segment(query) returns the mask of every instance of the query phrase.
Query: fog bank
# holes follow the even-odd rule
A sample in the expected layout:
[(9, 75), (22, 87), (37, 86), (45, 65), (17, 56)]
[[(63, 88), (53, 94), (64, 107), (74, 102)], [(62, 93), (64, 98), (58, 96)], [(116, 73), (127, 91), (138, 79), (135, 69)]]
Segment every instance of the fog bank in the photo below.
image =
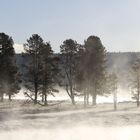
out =
[(31, 129), (17, 131), (1, 132), (0, 135), (0, 139), (5, 140), (16, 140), (18, 137), (18, 140), (41, 140), (45, 139), (50, 140), (87, 140), (85, 139), (92, 140), (131, 140), (135, 140), (140, 138), (139, 132), (140, 128), (139, 126), (135, 126), (119, 127), (98, 127), (82, 126), (78, 126), (80, 127), (57, 129), (48, 129), (50, 130), (44, 129), (37, 130)]

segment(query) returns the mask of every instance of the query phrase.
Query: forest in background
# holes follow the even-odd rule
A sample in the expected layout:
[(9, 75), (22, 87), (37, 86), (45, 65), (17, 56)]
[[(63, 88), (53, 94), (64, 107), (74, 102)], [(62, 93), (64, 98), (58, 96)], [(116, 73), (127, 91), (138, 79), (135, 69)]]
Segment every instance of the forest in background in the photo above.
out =
[(9, 97), (9, 101), (12, 101), (12, 96), (18, 94), (18, 93), (22, 87), (26, 89), (24, 93), (34, 104), (40, 104), (41, 106), (45, 106), (49, 105), (47, 97), (51, 95), (54, 96), (53, 94), (59, 92), (55, 87), (57, 85), (65, 89), (73, 105), (76, 105), (75, 96), (84, 96), (84, 104), (85, 108), (89, 103), (89, 97), (92, 97), (92, 106), (96, 105), (97, 95), (106, 96), (113, 94), (114, 98), (114, 109), (117, 110), (117, 88), (120, 87), (125, 88), (130, 90), (133, 94), (132, 98), (136, 101), (138, 107), (139, 105), (140, 83), (140, 61), (139, 57), (140, 53), (136, 52), (123, 52), (125, 53), (117, 52), (111, 53), (106, 50), (101, 41), (99, 37), (95, 36), (89, 36), (84, 42), (84, 44), (78, 44), (74, 39), (68, 39), (64, 41), (62, 45), (60, 45), (60, 54), (55, 54), (52, 49), (50, 42), (46, 42), (37, 34), (33, 34), (27, 41), (24, 45), (25, 53), (19, 54), (15, 54), (13, 46), (14, 42), (12, 38), (4, 33), (0, 33), (0, 90), (1, 102), (5, 101), (4, 100), (4, 95), (7, 95)]

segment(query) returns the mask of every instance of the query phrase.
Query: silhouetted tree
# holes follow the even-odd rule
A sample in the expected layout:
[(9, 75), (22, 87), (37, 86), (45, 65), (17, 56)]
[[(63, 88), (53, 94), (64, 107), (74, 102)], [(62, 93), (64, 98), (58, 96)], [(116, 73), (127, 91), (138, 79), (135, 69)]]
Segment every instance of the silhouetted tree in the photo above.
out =
[(44, 101), (44, 105), (48, 105), (47, 98), (48, 94), (53, 95), (53, 92), (58, 91), (53, 87), (56, 85), (57, 81), (58, 71), (59, 73), (58, 68), (58, 61), (59, 61), (58, 57), (54, 55), (52, 49), (51, 50), (51, 45), (48, 43), (44, 43), (44, 44), (41, 49), (41, 60), (42, 68), (41, 73), (42, 73), (41, 77), (42, 85), (42, 101)]
[(132, 76), (133, 80), (132, 78), (132, 84), (130, 85), (132, 85), (133, 99), (135, 99), (137, 103), (137, 107), (139, 107), (139, 103), (140, 93), (140, 58), (138, 58), (134, 63), (134, 65), (132, 67), (132, 74), (131, 72)]
[(12, 38), (7, 35), (4, 33), (0, 33), (0, 89), (1, 101), (3, 101), (3, 99), (4, 93), (9, 96), (9, 100), (11, 100), (11, 96), (18, 92), (20, 90), (19, 83), (19, 74), (17, 66), (16, 67), (15, 52), (13, 46), (14, 43)]
[(96, 96), (98, 95), (102, 95), (104, 92), (104, 84), (106, 80), (105, 81), (106, 75), (105, 77), (106, 73), (105, 68), (107, 67), (105, 66), (106, 60), (106, 52), (105, 48), (102, 44), (100, 38), (99, 38), (95, 36), (90, 36), (85, 42), (84, 47), (85, 45), (85, 60), (84, 64), (85, 70), (85, 76), (87, 80), (86, 79), (87, 86), (87, 90), (92, 96), (92, 104), (95, 105), (96, 103)]
[(88, 90), (87, 86), (88, 88), (87, 82), (88, 80), (86, 76), (86, 70), (87, 70), (85, 66), (86, 66), (85, 63), (86, 65), (85, 54), (85, 50), (84, 45), (79, 45), (79, 48), (77, 54), (77, 62), (76, 73), (75, 77), (76, 75), (75, 79), (76, 77), (76, 92), (77, 90), (80, 94), (80, 96), (84, 96), (84, 105), (86, 108), (86, 106), (89, 102), (88, 103), (89, 99), (88, 101), (89, 97), (89, 94), (87, 90)]
[(71, 39), (68, 39), (67, 41), (66, 39), (60, 47), (61, 55), (62, 59), (63, 63), (62, 61), (63, 64), (62, 64), (64, 72), (65, 81), (64, 85), (65, 83), (66, 90), (71, 100), (73, 105), (75, 104), (75, 78), (76, 72), (77, 60), (77, 56), (78, 46), (77, 42)]
[[(26, 66), (26, 73), (24, 77), (25, 77), (25, 85), (26, 89), (28, 89), (30, 91), (31, 95), (29, 96), (34, 102), (34, 104), (37, 104), (38, 95), (40, 90), (41, 90), (41, 68), (42, 70), (41, 61), (41, 54), (40, 56), (41, 49), (44, 45), (43, 40), (38, 34), (34, 34), (28, 39), (26, 44), (24, 44), (24, 49), (25, 47), (26, 54), (25, 54), (28, 59), (29, 62), (27, 62), (25, 68)], [(26, 94), (27, 96), (27, 93)]]

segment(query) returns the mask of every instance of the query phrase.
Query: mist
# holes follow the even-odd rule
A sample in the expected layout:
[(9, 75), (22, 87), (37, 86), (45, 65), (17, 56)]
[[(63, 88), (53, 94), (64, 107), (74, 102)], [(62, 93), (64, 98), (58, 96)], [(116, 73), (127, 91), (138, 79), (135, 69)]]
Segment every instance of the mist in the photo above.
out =
[[(27, 107), (23, 106), (20, 106), (20, 102), (16, 104), (16, 109), (13, 105), (13, 103), (11, 103), (10, 108), (5, 109), (1, 109), (0, 114), (0, 139), (9, 140), (9, 139), (14, 140), (16, 139), (21, 140), (27, 139), (28, 140), (40, 140), (44, 139), (53, 140), (76, 140), (78, 139), (83, 140), (87, 139), (92, 140), (92, 139), (101, 140), (123, 140), (125, 139), (130, 140), (134, 140), (139, 138), (139, 132), (140, 128), (138, 124), (139, 124), (139, 117), (140, 113), (138, 108), (136, 108), (135, 103), (118, 103), (118, 110), (114, 112), (112, 104), (100, 104), (96, 107), (82, 109), (77, 105), (76, 107), (72, 107), (70, 103), (64, 104), (60, 106), (55, 106), (47, 108), (38, 107), (40, 106), (33, 107), (33, 105)], [(17, 108), (17, 104), (19, 105)]]
[(74, 128), (54, 129), (52, 130), (47, 130), (43, 129), (37, 130), (31, 129), (25, 130), (19, 131), (21, 130), (8, 132), (7, 133), (3, 132), (0, 134), (0, 138), (6, 140), (15, 140), (18, 136), (18, 140), (40, 140), (44, 139), (53, 140), (79, 140), (77, 139), (84, 140), (86, 139), (91, 140), (95, 139), (98, 140), (105, 140), (103, 139), (110, 140), (135, 140), (140, 138), (139, 133), (140, 127), (138, 126), (117, 127), (97, 127), (83, 126), (79, 127), (81, 126)]
[[(0, 140), (40, 140), (44, 139), (51, 140), (136, 140), (140, 138), (139, 132), (140, 128), (140, 61), (140, 52), (108, 52), (107, 46), (103, 45), (109, 40), (104, 40), (104, 36), (97, 36), (93, 34), (82, 39), (82, 45), (73, 38), (67, 38), (59, 44), (59, 53), (55, 53), (54, 46), (52, 46), (51, 41), (41, 37), (42, 33), (38, 34), (31, 34), (23, 44), (19, 43), (14, 43), (15, 40), (9, 35), (1, 31), (0, 36)], [(80, 10), (74, 2), (76, 10)], [(69, 20), (72, 16), (66, 15)], [(100, 2), (100, 9), (105, 9), (101, 6)], [(82, 16), (84, 20), (87, 16)], [(71, 20), (73, 25), (76, 23)], [(30, 11), (33, 11), (30, 5)], [(96, 27), (94, 25), (88, 28)], [(78, 31), (72, 30), (73, 33)], [(53, 17), (61, 21), (61, 19)], [(87, 27), (85, 26), (83, 32)], [(91, 12), (88, 13), (89, 17)]]
[[(84, 108), (83, 102), (84, 98), (83, 96), (75, 97), (75, 101), (77, 102), (77, 106), (72, 106), (70, 99), (65, 90), (65, 88), (57, 87), (60, 93), (55, 93), (55, 96), (48, 95), (48, 99), (49, 103), (56, 101), (65, 101), (64, 103), (54, 106), (43, 107), (39, 106), (35, 106), (31, 103), (23, 105), (24, 101), (28, 99), (28, 98), (24, 96), (24, 89), (21, 89), (19, 94), (15, 95), (13, 98), (14, 101), (11, 103), (5, 103), (5, 107), (1, 102), (0, 121), (0, 139), (9, 140), (9, 139), (14, 140), (18, 138), (18, 140), (40, 140), (44, 139), (53, 140), (86, 140), (84, 139), (93, 140), (93, 139), (100, 140), (126, 140), (134, 140), (140, 138), (139, 133), (140, 128), (139, 125), (139, 110), (133, 101), (130, 91), (128, 88), (128, 77), (126, 71), (132, 63), (131, 64), (132, 59), (131, 56), (123, 54), (122, 57), (125, 59), (121, 59), (118, 55), (115, 59), (109, 59), (107, 70), (110, 72), (113, 70), (119, 75), (119, 85), (117, 91), (117, 111), (114, 111), (113, 104), (113, 95), (111, 94), (104, 96), (97, 96), (97, 104), (96, 106)], [(89, 103), (91, 104), (93, 98), (89, 97)], [(38, 99), (41, 100), (41, 98)]]

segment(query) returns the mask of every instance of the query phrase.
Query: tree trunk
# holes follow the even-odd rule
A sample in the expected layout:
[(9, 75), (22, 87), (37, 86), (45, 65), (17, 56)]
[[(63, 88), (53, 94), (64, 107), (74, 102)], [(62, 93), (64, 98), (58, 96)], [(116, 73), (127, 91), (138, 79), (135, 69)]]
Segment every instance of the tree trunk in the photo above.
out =
[(37, 92), (38, 94), (37, 82), (35, 80), (35, 95), (34, 104), (37, 104)]
[(117, 108), (117, 93), (115, 89), (114, 94), (114, 109), (116, 112)]
[(137, 107), (139, 107), (139, 90), (138, 92), (137, 103)]
[(3, 102), (4, 98), (4, 94), (2, 93), (1, 92), (1, 97), (0, 101)]
[(38, 92), (38, 63), (39, 65), (38, 61), (38, 57), (37, 50), (35, 50), (35, 60), (34, 65), (35, 65), (34, 69), (35, 69), (34, 81), (35, 95), (34, 104), (37, 104)]
[(93, 83), (94, 84), (93, 88), (92, 99), (92, 106), (95, 106), (96, 104), (96, 96), (97, 98), (96, 89), (96, 76)]
[(89, 105), (89, 93), (87, 93), (86, 96), (86, 104)]
[(47, 106), (48, 104), (47, 97), (47, 93), (45, 93), (44, 98), (45, 96), (45, 100), (44, 105)]
[(12, 101), (11, 96), (11, 94), (9, 94), (9, 101)]
[(75, 100), (73, 95), (72, 94), (71, 100), (73, 105), (75, 105)]
[(42, 102), (44, 102), (44, 94), (42, 92)]
[(86, 97), (87, 98), (86, 92), (84, 92), (84, 107), (86, 107), (87, 103)]
[(97, 95), (96, 94), (92, 94), (92, 104), (93, 106), (96, 105), (96, 101)]
[(87, 92), (87, 88), (84, 92), (84, 107), (86, 107), (86, 105), (89, 105), (89, 93)]
[(70, 81), (70, 91), (72, 104), (75, 105), (75, 101), (74, 97), (73, 88), (72, 81)]

